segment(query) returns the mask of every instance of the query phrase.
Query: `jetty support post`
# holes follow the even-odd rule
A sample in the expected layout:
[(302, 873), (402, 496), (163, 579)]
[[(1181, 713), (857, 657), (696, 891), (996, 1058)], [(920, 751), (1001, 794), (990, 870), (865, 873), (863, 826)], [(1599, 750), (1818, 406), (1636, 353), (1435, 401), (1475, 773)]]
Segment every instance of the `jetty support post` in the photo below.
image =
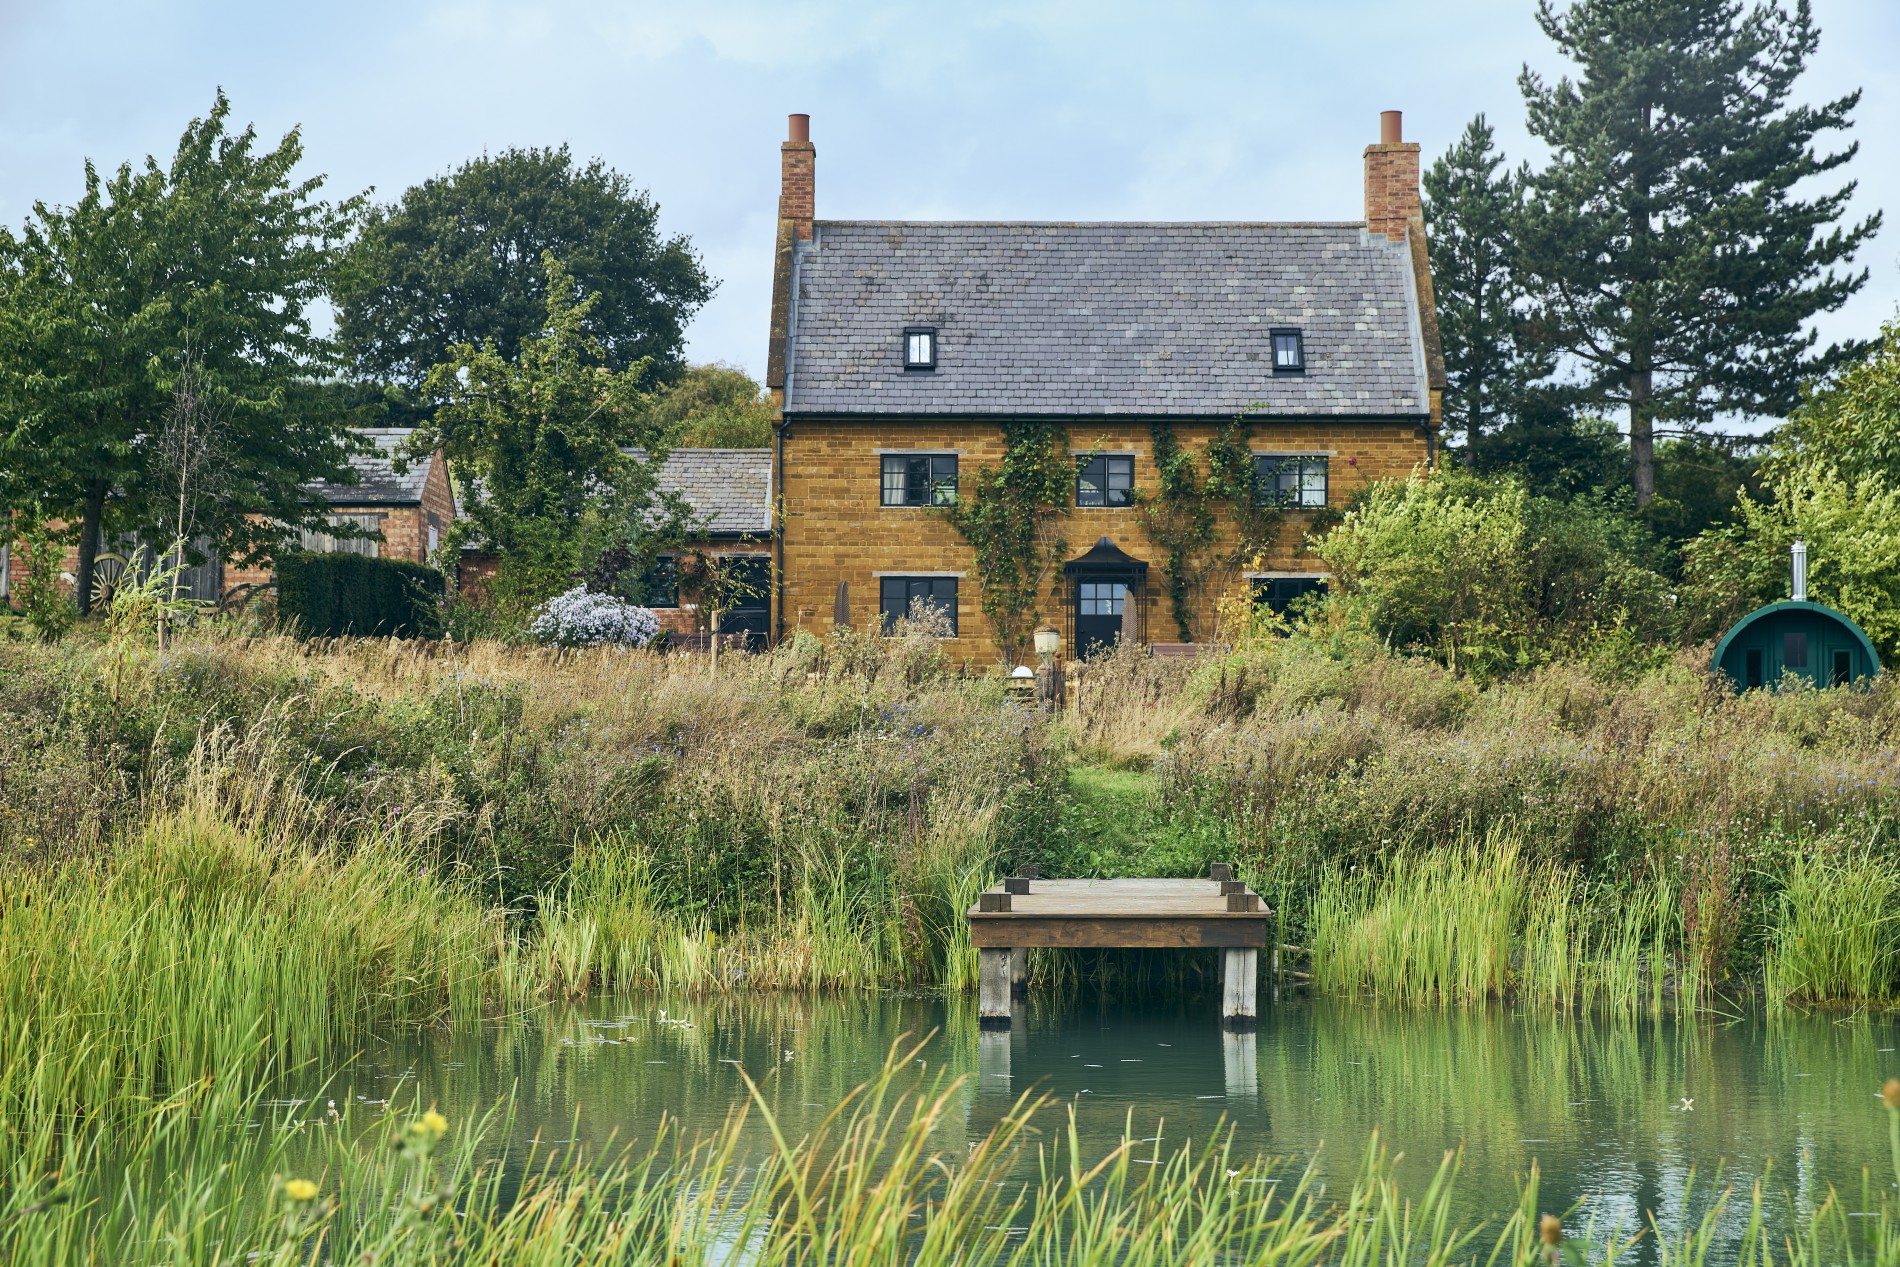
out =
[(1257, 1024), (1257, 996), (1258, 950), (1252, 947), (1224, 949), (1223, 956), (1222, 1024), (1225, 1029), (1238, 1032), (1254, 1030)]
[(979, 1026), (983, 1029), (1008, 1029), (1011, 1024), (1011, 961), (1014, 955), (1010, 948), (981, 947), (979, 951)]
[(1226, 1098), (1231, 1102), (1258, 1100), (1259, 1095), (1258, 1061), (1256, 1037), (1253, 1032), (1229, 1030), (1221, 1034)]

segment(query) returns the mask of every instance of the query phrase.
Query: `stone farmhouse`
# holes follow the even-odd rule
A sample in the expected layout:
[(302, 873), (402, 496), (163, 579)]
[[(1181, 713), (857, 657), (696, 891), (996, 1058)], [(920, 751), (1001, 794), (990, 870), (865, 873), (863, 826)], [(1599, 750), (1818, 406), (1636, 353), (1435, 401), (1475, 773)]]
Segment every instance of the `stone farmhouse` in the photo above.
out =
[[(1400, 113), (1390, 111), (1363, 156), (1365, 219), (1348, 222), (1149, 223), (846, 221), (817, 219), (809, 116), (791, 115), (782, 168), (767, 383), (779, 412), (775, 441), (780, 507), (775, 636), (895, 617), (920, 598), (950, 617), (952, 658), (977, 665), (998, 659), (970, 547), (942, 512), (968, 474), (1002, 460), (1006, 422), (1060, 423), (1077, 464), (1064, 530), (1070, 555), (1051, 571), (1039, 608), (1073, 655), (1127, 634), (1158, 644), (1181, 638), (1161, 569), (1167, 553), (1145, 534), (1138, 505), (1157, 488), (1156, 443), (1164, 436), (1206, 469), (1205, 450), (1220, 428), (1242, 423), (1258, 506), (1273, 508), (1279, 525), (1267, 547), (1191, 595), (1193, 637), (1211, 637), (1216, 602), (1237, 590), (1278, 607), (1325, 581), (1301, 542), (1315, 515), (1339, 509), (1366, 481), (1403, 475), (1434, 460), (1443, 374), (1419, 193), (1419, 145), (1402, 141)], [(1237, 515), (1219, 515), (1218, 539), (1238, 541)], [(840, 582), (846, 583), (846, 611), (836, 611)]]

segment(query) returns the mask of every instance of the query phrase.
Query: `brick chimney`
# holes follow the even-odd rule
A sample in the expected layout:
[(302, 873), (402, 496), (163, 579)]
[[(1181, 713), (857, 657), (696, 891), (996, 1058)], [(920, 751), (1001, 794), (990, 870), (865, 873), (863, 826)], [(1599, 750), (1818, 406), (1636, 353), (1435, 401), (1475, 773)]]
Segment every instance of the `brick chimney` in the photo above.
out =
[(1407, 224), (1423, 218), (1420, 194), (1420, 145), (1402, 141), (1401, 111), (1389, 110), (1381, 113), (1381, 140), (1364, 151), (1365, 177), (1365, 215), (1369, 232), (1384, 235), (1393, 240), (1405, 240)]
[(785, 345), (788, 334), (793, 251), (795, 242), (812, 240), (815, 211), (815, 148), (810, 140), (810, 120), (807, 114), (795, 113), (788, 116), (788, 138), (781, 146), (781, 179), (771, 321), (771, 339), (768, 353), (766, 383), (781, 404), (785, 379)]

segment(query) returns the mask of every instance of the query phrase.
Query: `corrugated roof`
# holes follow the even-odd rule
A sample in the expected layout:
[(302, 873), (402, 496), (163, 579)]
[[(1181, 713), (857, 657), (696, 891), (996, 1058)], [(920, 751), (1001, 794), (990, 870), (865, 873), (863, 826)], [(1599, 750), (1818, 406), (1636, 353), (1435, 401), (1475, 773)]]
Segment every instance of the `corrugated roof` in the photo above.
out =
[(772, 451), (768, 449), (681, 449), (674, 449), (662, 464), (656, 481), (660, 492), (678, 494), (705, 522), (705, 531), (718, 535), (768, 535), (772, 528)]
[[(816, 414), (1133, 415), (1237, 415), (1423, 416), (1429, 411), (1426, 372), (1407, 245), (1367, 233), (1363, 224), (1231, 223), (1013, 223), (820, 221), (797, 253), (786, 412)], [(1274, 375), (1268, 331), (1277, 325), (1303, 330), (1305, 374)], [(913, 324), (939, 331), (935, 371), (904, 371), (901, 332)]]
[(319, 481), (309, 486), (312, 491), (324, 497), (334, 505), (420, 505), (433, 454), (411, 462), (404, 473), (397, 474), (393, 461), (396, 452), (414, 430), (409, 428), (363, 428), (357, 432), (372, 441), (374, 448), (368, 452), (351, 456), (349, 463), (357, 476), (355, 484), (341, 484)]

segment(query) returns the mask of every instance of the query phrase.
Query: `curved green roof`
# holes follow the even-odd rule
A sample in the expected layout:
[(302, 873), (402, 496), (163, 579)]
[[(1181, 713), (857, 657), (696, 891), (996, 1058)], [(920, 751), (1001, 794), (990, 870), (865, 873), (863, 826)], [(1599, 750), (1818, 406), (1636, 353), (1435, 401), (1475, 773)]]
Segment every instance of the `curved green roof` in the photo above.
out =
[(1807, 613), (1834, 622), (1854, 639), (1877, 672), (1881, 665), (1880, 656), (1868, 636), (1850, 617), (1828, 606), (1806, 601), (1784, 600), (1760, 607), (1744, 616), (1727, 631), (1717, 646), (1711, 659), (1712, 667), (1721, 670), (1724, 656), (1735, 640), (1757, 622), (1777, 614)]

